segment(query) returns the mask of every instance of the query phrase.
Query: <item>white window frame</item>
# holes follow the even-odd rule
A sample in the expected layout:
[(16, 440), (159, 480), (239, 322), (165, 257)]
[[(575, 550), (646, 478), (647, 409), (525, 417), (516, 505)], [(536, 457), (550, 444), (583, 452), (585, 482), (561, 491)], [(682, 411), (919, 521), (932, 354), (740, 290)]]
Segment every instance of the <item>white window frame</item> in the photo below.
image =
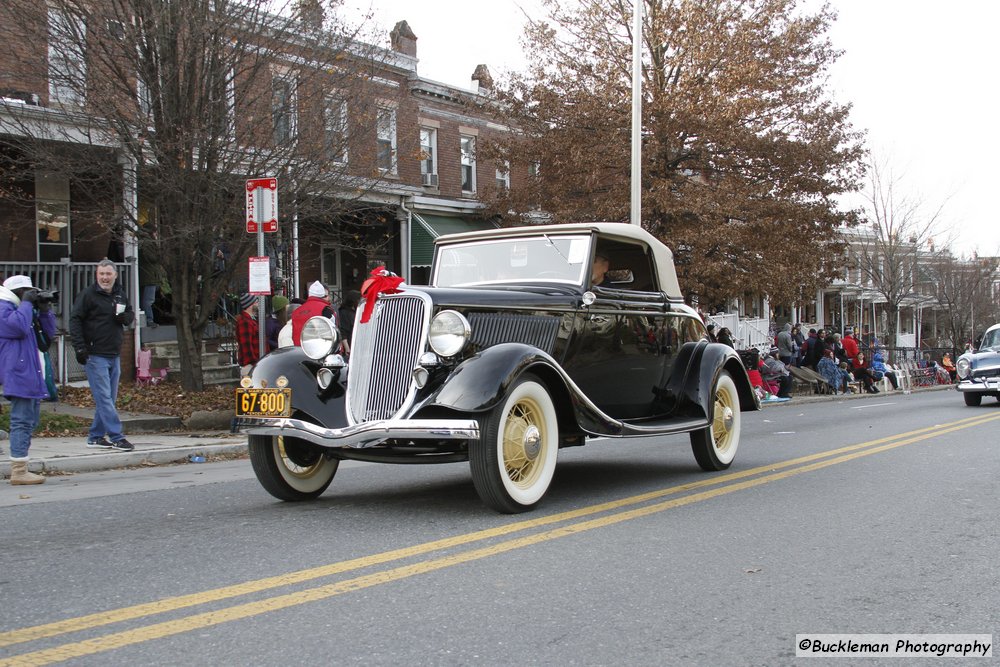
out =
[(503, 160), (498, 163), (496, 170), (496, 184), (499, 191), (510, 191), (510, 168), (509, 161)]
[(50, 104), (81, 107), (84, 103), (87, 72), (87, 64), (82, 44), (86, 38), (86, 24), (81, 20), (76, 20), (77, 25), (70, 25), (73, 18), (54, 8), (48, 8), (47, 16), (48, 26), (48, 45), (47, 49), (48, 65), (48, 88)]
[[(421, 173), (422, 176), (438, 176), (437, 148), (437, 138), (438, 132), (436, 128), (420, 126), (420, 147), (421, 151), (420, 155)], [(424, 140), (426, 135), (427, 141)]]
[[(61, 257), (71, 257), (72, 249), (72, 235), (69, 180), (67, 177), (43, 173), (36, 173), (35, 180), (35, 197), (36, 225), (35, 229), (36, 261), (54, 261), (50, 258), (42, 258), (42, 247), (65, 247), (65, 253)], [(64, 210), (65, 225), (65, 241), (55, 242), (42, 241), (38, 235), (41, 210), (47, 208), (58, 208)]]
[(236, 75), (235, 66), (230, 66), (226, 72), (225, 93), (226, 115), (226, 130), (227, 136), (231, 139), (235, 139), (236, 133)]
[[(272, 139), (276, 145), (280, 146), (297, 138), (297, 75), (295, 71), (276, 68), (272, 70), (271, 93), (271, 119)], [(277, 84), (288, 85), (289, 87), (287, 102), (288, 126), (288, 137), (278, 136), (278, 119), (276, 102)]]
[[(474, 194), (477, 192), (476, 174), (476, 136), (463, 134), (460, 137), (461, 171), (462, 176), (461, 181), (463, 193)], [(469, 170), (469, 178), (466, 179), (466, 170)], [(466, 188), (467, 180), (471, 188)]]
[[(342, 267), (342, 257), (340, 247), (328, 244), (321, 245), (320, 252), (320, 281), (332, 292), (339, 292)], [(336, 266), (331, 268), (327, 266), (327, 259), (328, 253), (332, 253), (335, 258)]]
[(139, 113), (145, 121), (147, 126), (151, 128), (154, 124), (152, 114), (152, 101), (149, 89), (142, 77), (137, 72), (136, 79), (136, 100), (138, 105)]
[[(348, 113), (347, 100), (342, 96), (334, 94), (326, 97), (324, 108), (324, 150), (333, 162), (339, 164), (347, 164), (349, 159), (348, 142)], [(332, 137), (336, 137), (339, 147), (339, 154), (334, 155)]]
[[(395, 105), (384, 103), (379, 103), (376, 110), (376, 163), (381, 173), (385, 174), (396, 175), (398, 170), (397, 147), (397, 110)], [(389, 152), (389, 161), (388, 166), (382, 161), (384, 144), (388, 144)]]

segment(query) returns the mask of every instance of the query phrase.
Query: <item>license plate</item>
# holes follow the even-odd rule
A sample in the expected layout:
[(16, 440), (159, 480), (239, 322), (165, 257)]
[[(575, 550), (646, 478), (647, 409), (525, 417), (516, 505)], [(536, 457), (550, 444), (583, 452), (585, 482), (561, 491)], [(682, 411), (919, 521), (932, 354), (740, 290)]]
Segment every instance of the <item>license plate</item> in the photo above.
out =
[(291, 415), (291, 389), (261, 388), (237, 388), (236, 393), (236, 401), (235, 412), (236, 416), (257, 417), (286, 417)]

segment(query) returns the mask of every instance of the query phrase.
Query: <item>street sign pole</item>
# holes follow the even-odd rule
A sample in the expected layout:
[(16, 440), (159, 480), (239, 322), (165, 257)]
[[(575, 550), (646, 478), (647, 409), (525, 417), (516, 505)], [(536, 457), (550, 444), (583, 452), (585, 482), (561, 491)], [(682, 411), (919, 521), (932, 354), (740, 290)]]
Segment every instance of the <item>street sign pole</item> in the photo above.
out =
[[(263, 258), (265, 253), (264, 240), (264, 232), (277, 232), (278, 205), (277, 192), (277, 183), (275, 178), (260, 178), (246, 180), (246, 228), (248, 233), (257, 233), (257, 258)], [(265, 297), (270, 291), (270, 284), (266, 291), (262, 290), (258, 291), (258, 334), (259, 356), (263, 357), (266, 352), (266, 340)]]

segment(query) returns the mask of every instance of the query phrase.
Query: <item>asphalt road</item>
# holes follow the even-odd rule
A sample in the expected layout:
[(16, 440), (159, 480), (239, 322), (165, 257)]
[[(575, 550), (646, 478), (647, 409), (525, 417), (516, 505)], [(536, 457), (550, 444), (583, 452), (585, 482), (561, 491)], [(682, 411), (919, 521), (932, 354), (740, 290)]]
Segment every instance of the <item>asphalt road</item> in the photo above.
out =
[(941, 391), (849, 401), (783, 405), (744, 415), (742, 447), (731, 470), (711, 475), (698, 471), (685, 438), (593, 442), (586, 447), (562, 450), (553, 488), (537, 511), (513, 517), (494, 514), (478, 502), (466, 464), (424, 466), (344, 465), (327, 493), (315, 503), (277, 503), (258, 486), (246, 461), (83, 474), (53, 479), (41, 487), (3, 487), (0, 497), (0, 664), (147, 665), (769, 665), (794, 663), (797, 633), (970, 633), (999, 635), (1000, 483), (1000, 402), (967, 409), (955, 391)]

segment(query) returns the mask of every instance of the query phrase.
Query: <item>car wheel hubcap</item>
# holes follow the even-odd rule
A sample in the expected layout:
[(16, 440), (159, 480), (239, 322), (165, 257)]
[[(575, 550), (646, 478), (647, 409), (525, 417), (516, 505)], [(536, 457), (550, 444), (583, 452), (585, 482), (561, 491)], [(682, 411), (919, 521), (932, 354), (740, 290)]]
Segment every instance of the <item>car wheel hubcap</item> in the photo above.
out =
[(540, 431), (536, 426), (532, 425), (526, 429), (523, 438), (523, 448), (525, 456), (530, 460), (535, 460), (540, 452), (541, 442)]
[(729, 393), (724, 390), (717, 391), (715, 406), (715, 411), (712, 430), (713, 434), (714, 445), (718, 451), (725, 451), (730, 445), (731, 436), (735, 421), (733, 398)]

